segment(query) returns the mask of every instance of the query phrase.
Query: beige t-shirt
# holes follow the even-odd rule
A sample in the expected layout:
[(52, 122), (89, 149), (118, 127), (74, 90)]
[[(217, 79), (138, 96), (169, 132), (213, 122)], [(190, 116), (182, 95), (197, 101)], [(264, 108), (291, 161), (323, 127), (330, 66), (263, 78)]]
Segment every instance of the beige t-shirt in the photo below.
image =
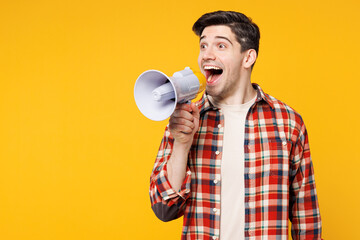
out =
[(256, 100), (256, 97), (246, 103), (238, 105), (226, 105), (215, 102), (214, 99), (209, 96), (210, 102), (215, 106), (221, 109), (224, 115), (223, 155), (221, 161), (221, 198), (220, 221), (220, 239), (225, 240), (244, 239), (245, 214), (244, 169), (244, 145), (245, 123), (246, 116), (250, 108)]

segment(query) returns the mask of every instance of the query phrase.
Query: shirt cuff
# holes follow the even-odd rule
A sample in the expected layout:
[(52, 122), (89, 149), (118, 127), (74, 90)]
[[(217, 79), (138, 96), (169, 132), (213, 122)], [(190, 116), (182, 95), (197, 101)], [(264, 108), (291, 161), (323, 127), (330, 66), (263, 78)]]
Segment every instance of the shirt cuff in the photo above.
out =
[(167, 166), (168, 165), (164, 164), (157, 177), (155, 180), (157, 187), (158, 190), (163, 200), (167, 200), (180, 197), (185, 200), (189, 197), (190, 193), (191, 176), (191, 172), (188, 166), (185, 178), (183, 182), (179, 191), (177, 192), (173, 189), (168, 179), (167, 172)]

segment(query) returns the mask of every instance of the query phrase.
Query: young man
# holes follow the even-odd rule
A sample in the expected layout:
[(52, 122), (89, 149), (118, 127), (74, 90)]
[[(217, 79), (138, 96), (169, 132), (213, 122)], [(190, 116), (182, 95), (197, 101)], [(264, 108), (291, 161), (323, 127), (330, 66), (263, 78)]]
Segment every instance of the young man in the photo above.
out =
[(171, 117), (160, 147), (151, 177), (150, 196), (153, 210), (158, 218), (164, 221), (169, 221), (184, 215), (182, 239), (219, 239), (223, 240), (244, 239), (288, 239), (288, 218), (292, 223), (292, 239), (321, 239), (321, 224), (306, 128), (300, 115), (284, 103), (267, 94), (256, 84), (251, 84), (251, 73), (258, 54), (260, 34), (257, 25), (242, 13), (217, 11), (203, 15), (193, 26), (193, 30), (200, 38), (200, 52), (198, 60), (199, 67), (207, 80), (206, 90), (201, 100), (196, 103), (178, 105)]

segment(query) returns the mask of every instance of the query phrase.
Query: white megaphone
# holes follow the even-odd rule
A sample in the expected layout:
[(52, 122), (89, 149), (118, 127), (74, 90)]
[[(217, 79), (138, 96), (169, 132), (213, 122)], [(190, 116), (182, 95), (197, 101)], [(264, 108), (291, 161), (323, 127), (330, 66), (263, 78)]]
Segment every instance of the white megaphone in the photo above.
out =
[(151, 120), (160, 121), (167, 119), (174, 111), (177, 103), (184, 103), (195, 98), (197, 94), (204, 90), (206, 85), (206, 80), (203, 74), (194, 71), (187, 66), (184, 70), (175, 72), (171, 78), (159, 71), (155, 70), (149, 70), (142, 73), (138, 78), (135, 84), (134, 91), (135, 101), (141, 113)]

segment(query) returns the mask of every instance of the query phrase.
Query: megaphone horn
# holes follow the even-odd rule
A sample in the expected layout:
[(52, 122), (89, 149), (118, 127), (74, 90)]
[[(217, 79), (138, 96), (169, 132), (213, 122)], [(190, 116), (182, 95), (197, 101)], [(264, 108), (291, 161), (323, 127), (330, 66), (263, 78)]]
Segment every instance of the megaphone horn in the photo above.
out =
[(172, 77), (169, 77), (163, 73), (157, 70), (149, 70), (142, 73), (135, 82), (134, 93), (135, 101), (141, 113), (151, 120), (160, 121), (167, 119), (174, 111), (177, 103), (184, 103), (195, 98), (197, 94), (204, 90), (206, 85), (206, 78), (199, 72), (194, 72), (191, 68), (187, 67), (185, 69), (174, 73)]

